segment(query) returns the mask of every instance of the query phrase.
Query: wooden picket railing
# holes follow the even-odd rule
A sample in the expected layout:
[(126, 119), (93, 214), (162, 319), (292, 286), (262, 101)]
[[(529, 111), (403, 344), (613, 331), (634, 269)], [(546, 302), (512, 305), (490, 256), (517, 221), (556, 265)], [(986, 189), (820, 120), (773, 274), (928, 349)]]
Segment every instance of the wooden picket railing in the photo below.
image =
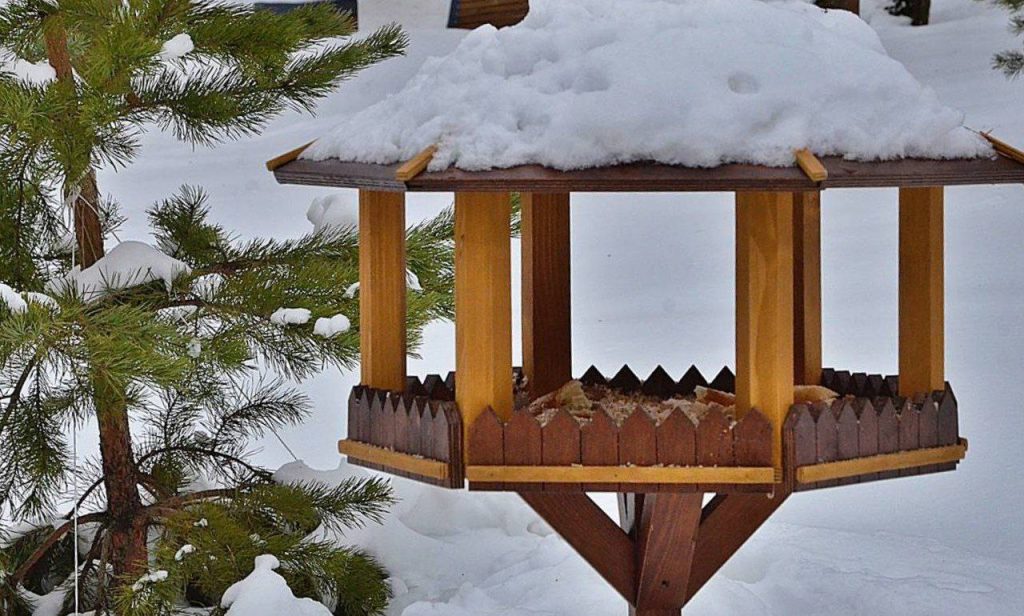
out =
[[(583, 422), (562, 410), (543, 423), (531, 413), (518, 409), (506, 422), (488, 410), (470, 425), (466, 439), (461, 417), (455, 401), (455, 374), (408, 377), (404, 393), (357, 386), (349, 399), (349, 438), (338, 445), (353, 463), (445, 487), (462, 488), (468, 478), (470, 489), (511, 491), (714, 492), (772, 492), (781, 488), (798, 491), (897, 477), (952, 470), (965, 455), (967, 442), (959, 437), (956, 398), (950, 388), (909, 399), (898, 396), (899, 378), (826, 369), (820, 383), (842, 395), (833, 404), (793, 405), (783, 427), (783, 469), (772, 468), (772, 431), (770, 422), (755, 409), (735, 423), (716, 407), (695, 423), (679, 409), (657, 423), (644, 411), (634, 411), (618, 424), (602, 410)], [(663, 398), (692, 394), (699, 385), (732, 392), (736, 378), (724, 367), (710, 382), (693, 366), (677, 381), (659, 366), (643, 381), (626, 365), (610, 379), (591, 366), (581, 378), (584, 383)], [(521, 386), (521, 372), (514, 377)]]

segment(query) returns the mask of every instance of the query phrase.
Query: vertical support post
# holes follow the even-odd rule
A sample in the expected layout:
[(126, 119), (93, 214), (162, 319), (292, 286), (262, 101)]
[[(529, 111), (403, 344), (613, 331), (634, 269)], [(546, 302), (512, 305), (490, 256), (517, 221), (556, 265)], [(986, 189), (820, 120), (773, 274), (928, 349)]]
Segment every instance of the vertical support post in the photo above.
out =
[(570, 193), (521, 193), (522, 239), (522, 310), (523, 366), (529, 384), (530, 398), (536, 398), (555, 390), (572, 378), (570, 273)]
[(455, 315), (456, 337), (456, 397), (466, 430), (488, 406), (501, 418), (510, 419), (513, 408), (511, 317), (511, 244), (510, 240), (511, 206), (509, 193), (461, 192), (455, 194)]
[(818, 385), (820, 381), (822, 370), (822, 319), (821, 302), (822, 298), (821, 273), (820, 191), (793, 193), (794, 291), (794, 375), (796, 384)]
[(943, 254), (944, 246), (943, 187), (900, 188), (899, 207), (899, 356), (900, 394), (906, 396), (944, 388), (944, 271)]
[(359, 226), (361, 383), (370, 387), (398, 391), (404, 390), (406, 375), (406, 285), (405, 228), (405, 193), (361, 190), (359, 194)]
[(793, 248), (793, 193), (771, 192), (738, 192), (736, 196), (736, 387), (737, 413), (741, 416), (752, 408), (758, 408), (773, 424), (773, 462), (777, 469), (782, 467), (782, 425), (793, 400), (794, 375)]

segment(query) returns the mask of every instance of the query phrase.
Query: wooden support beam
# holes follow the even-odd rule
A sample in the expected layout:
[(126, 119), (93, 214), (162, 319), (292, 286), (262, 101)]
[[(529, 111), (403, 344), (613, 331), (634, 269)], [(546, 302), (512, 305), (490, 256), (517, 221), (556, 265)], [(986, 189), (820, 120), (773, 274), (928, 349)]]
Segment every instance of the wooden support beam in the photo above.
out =
[(455, 315), (456, 337), (456, 400), (461, 412), (468, 442), (468, 430), (478, 416), (490, 407), (502, 419), (510, 419), (513, 408), (512, 340), (511, 327), (511, 248), (510, 241), (511, 205), (509, 193), (487, 193), (460, 192), (455, 194)]
[(899, 210), (899, 383), (901, 395), (907, 396), (944, 389), (944, 270), (943, 187), (938, 187), (900, 189)]
[(687, 597), (690, 574), (699, 522), (701, 517), (702, 492), (680, 494), (662, 493), (647, 495), (640, 513), (637, 544), (637, 595), (635, 616), (659, 616), (663, 613), (678, 616)]
[(405, 388), (406, 370), (406, 307), (405, 198), (403, 193), (397, 193), (361, 190), (359, 194), (360, 314), (361, 379), (363, 385), (386, 390), (401, 391)]
[(652, 490), (659, 484), (683, 485), (712, 483), (719, 484), (767, 485), (775, 483), (776, 471), (773, 467), (697, 466), (597, 466), (583, 465), (547, 466), (539, 465), (471, 465), (466, 468), (467, 479), (472, 482), (551, 483), (566, 483), (616, 484), (622, 482), (639, 486), (647, 483)]
[(570, 193), (521, 193), (522, 237), (522, 310), (523, 366), (532, 399), (556, 390), (572, 378), (570, 272)]
[(800, 483), (812, 483), (888, 471), (959, 462), (967, 455), (967, 440), (961, 439), (959, 444), (941, 447), (927, 448), (839, 461), (821, 463), (796, 468), (796, 480)]
[(778, 493), (771, 497), (755, 494), (738, 494), (718, 495), (703, 508), (687, 593), (687, 602), (692, 598), (784, 502), (788, 494)]
[(524, 492), (519, 495), (617, 591), (631, 604), (636, 601), (636, 567), (634, 559), (634, 542), (584, 493), (564, 493)]
[(793, 240), (794, 244), (794, 375), (796, 384), (819, 385), (822, 373), (822, 337), (821, 236), (820, 225), (821, 215), (820, 202), (821, 192), (794, 192), (793, 220), (794, 224)]
[(776, 468), (782, 468), (782, 426), (793, 399), (794, 380), (793, 241), (793, 194), (784, 192), (738, 192), (736, 196), (736, 412), (741, 416), (753, 408), (758, 408), (773, 425), (773, 463)]

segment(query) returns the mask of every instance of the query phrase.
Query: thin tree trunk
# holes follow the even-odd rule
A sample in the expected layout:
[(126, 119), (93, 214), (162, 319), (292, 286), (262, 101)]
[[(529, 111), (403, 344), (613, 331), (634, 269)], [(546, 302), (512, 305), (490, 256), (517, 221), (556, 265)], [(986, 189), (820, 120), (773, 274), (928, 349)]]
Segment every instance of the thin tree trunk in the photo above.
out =
[[(147, 521), (143, 512), (124, 391), (115, 384), (100, 369), (93, 372), (94, 400), (99, 428), (100, 450), (109, 519), (109, 561), (116, 578), (113, 585), (120, 585), (137, 578), (148, 566), (147, 537)], [(64, 197), (73, 196), (74, 221), (78, 260), (83, 269), (92, 265), (104, 255), (104, 248), (98, 205), (98, 191), (94, 171), (89, 167), (83, 178), (65, 178)], [(49, 62), (55, 70), (58, 81), (74, 86), (74, 75), (69, 52), (67, 36), (58, 16), (52, 16), (44, 31)]]

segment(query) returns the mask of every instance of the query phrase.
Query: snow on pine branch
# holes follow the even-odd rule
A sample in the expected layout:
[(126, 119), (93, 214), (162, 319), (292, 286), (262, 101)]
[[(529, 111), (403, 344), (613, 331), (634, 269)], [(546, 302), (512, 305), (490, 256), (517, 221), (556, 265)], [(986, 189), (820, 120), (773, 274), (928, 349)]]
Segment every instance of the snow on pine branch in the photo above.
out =
[(889, 57), (873, 29), (849, 12), (823, 10), (807, 3), (748, 0), (533, 0), (530, 13), (521, 24), (498, 30), (486, 25), (468, 34), (450, 55), (431, 59), (395, 94), (347, 117), (303, 153), (306, 158), (389, 163), (407, 160), (428, 146), (439, 145), (430, 167), (433, 171), (451, 166), (472, 170), (536, 163), (564, 170), (645, 160), (704, 167), (733, 162), (791, 166), (795, 149), (807, 147), (817, 154), (868, 160), (908, 157), (963, 158), (993, 155), (990, 146), (963, 126), (963, 114), (941, 104), (934, 92), (917, 81), (903, 65)]
[(187, 264), (171, 257), (148, 244), (136, 241), (126, 241), (115, 246), (112, 250), (90, 267), (83, 270), (77, 266), (66, 275), (51, 281), (47, 285), (47, 290), (52, 293), (59, 293), (69, 290), (75, 290), (86, 302), (103, 297), (109, 291), (125, 289), (155, 281), (163, 281), (169, 292), (175, 278), (181, 275), (190, 273), (191, 269)]

